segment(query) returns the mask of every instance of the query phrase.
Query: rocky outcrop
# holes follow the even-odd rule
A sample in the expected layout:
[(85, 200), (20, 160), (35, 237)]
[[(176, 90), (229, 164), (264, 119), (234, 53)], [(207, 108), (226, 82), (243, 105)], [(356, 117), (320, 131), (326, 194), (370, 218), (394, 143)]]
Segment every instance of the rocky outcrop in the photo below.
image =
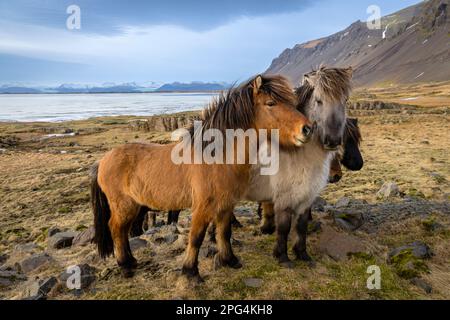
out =
[(190, 115), (154, 116), (146, 118), (130, 120), (128, 124), (131, 131), (139, 131), (148, 132), (152, 131), (167, 132), (171, 132), (176, 130), (180, 128), (185, 128), (191, 125), (194, 120), (200, 119), (200, 114), (194, 114)]

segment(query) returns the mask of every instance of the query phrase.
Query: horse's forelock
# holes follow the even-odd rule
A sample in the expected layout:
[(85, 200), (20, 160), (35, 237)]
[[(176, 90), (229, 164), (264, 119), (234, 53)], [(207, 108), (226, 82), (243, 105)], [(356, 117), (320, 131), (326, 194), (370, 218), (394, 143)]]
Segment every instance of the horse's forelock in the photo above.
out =
[(262, 85), (260, 89), (262, 92), (268, 95), (277, 102), (286, 103), (293, 105), (295, 104), (296, 98), (295, 94), (291, 85), (289, 81), (285, 77), (278, 75), (272, 76), (264, 76)]
[(317, 70), (313, 70), (312, 72), (308, 74), (310, 77), (314, 77), (314, 86), (316, 91), (316, 95), (328, 100), (344, 102), (349, 97), (351, 89), (351, 84), (352, 74), (349, 69), (341, 68), (329, 68), (323, 65), (321, 65)]

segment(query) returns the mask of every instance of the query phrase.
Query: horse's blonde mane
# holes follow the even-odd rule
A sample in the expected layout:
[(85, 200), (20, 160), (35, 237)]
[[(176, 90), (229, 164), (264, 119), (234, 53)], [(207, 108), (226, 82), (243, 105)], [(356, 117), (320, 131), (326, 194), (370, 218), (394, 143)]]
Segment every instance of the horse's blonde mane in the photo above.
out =
[(352, 68), (330, 68), (324, 65), (320, 65), (318, 69), (305, 74), (302, 83), (302, 87), (305, 87), (300, 96), (305, 100), (310, 98), (312, 93), (307, 91), (315, 90), (315, 95), (333, 101), (339, 101), (343, 102), (349, 97), (352, 86), (351, 82), (352, 76)]

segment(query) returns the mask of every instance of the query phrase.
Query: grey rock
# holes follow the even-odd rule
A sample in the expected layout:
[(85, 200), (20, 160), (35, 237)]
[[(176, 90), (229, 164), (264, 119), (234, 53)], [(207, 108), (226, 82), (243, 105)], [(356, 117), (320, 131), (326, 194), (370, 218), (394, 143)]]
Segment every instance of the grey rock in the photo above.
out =
[(48, 239), (48, 248), (55, 249), (60, 249), (64, 248), (69, 247), (72, 245), (73, 240), (78, 234), (78, 233), (70, 231), (66, 231), (68, 232), (60, 232), (55, 234)]
[(95, 228), (92, 226), (87, 229), (81, 232), (74, 237), (72, 242), (72, 246), (84, 246), (92, 243), (93, 240), (95, 236)]
[(147, 242), (147, 241), (138, 237), (136, 237), (129, 240), (131, 250), (134, 251), (135, 251), (142, 248), (146, 247), (148, 243)]
[(171, 244), (175, 242), (178, 238), (178, 235), (176, 234), (168, 234), (168, 235), (156, 237), (154, 241), (159, 244), (163, 244), (163, 243), (167, 244)]
[(200, 250), (200, 256), (204, 258), (211, 258), (215, 256), (215, 255), (218, 251), (215, 245), (213, 244), (209, 244), (206, 246), (202, 246), (202, 248)]
[(146, 235), (153, 235), (157, 233), (158, 232), (158, 228), (153, 227), (149, 229), (143, 234)]
[(5, 270), (4, 271), (0, 271), (0, 287), (7, 287), (13, 284), (17, 281), (23, 281), (27, 279), (26, 276), (19, 273), (15, 271)]
[(262, 286), (263, 280), (258, 278), (247, 278), (243, 280), (244, 284), (248, 287), (254, 288), (258, 288)]
[(0, 254), (0, 265), (2, 265), (6, 262), (9, 257), (7, 254)]
[(14, 249), (16, 252), (23, 253), (33, 253), (40, 249), (38, 245), (32, 242), (24, 244), (19, 244), (14, 247)]
[(47, 296), (50, 291), (56, 286), (58, 281), (55, 277), (51, 277), (43, 280), (37, 280), (32, 282), (25, 288), (24, 295), (28, 297), (30, 297)]
[(39, 268), (40, 267), (44, 265), (54, 261), (53, 258), (46, 253), (36, 253), (38, 254), (34, 254), (31, 256), (26, 258), (19, 263), (20, 269), (22, 272), (27, 273)]
[[(96, 269), (93, 267), (87, 264), (79, 264), (79, 265), (74, 266), (79, 268), (81, 278), (80, 279), (80, 288), (76, 288), (73, 290), (79, 290), (88, 288), (96, 279)], [(69, 274), (68, 270), (67, 270), (60, 274), (59, 279), (63, 285), (66, 285), (67, 281), (69, 281), (73, 278), (69, 278), (74, 275), (74, 269), (71, 269)]]
[(377, 193), (377, 198), (380, 199), (386, 199), (394, 197), (400, 195), (400, 191), (398, 185), (392, 182), (388, 182), (384, 184), (383, 185)]
[(50, 237), (56, 234), (61, 232), (61, 230), (57, 227), (50, 227), (47, 232), (47, 237)]
[(316, 198), (312, 206), (312, 210), (317, 211), (323, 212), (325, 209), (325, 207), (327, 204), (326, 200), (321, 197), (317, 197), (319, 198)]
[(324, 226), (319, 238), (318, 244), (318, 248), (319, 252), (326, 254), (336, 261), (340, 261), (347, 260), (350, 254), (356, 253), (367, 252), (366, 248), (360, 239), (354, 236), (343, 233), (339, 233), (330, 227)]
[(165, 241), (167, 244), (171, 244), (175, 242), (178, 239), (179, 235), (177, 234), (170, 234), (165, 237)]
[(352, 199), (348, 197), (343, 197), (341, 198), (336, 202), (335, 207), (337, 208), (341, 208), (348, 207), (350, 204)]
[(410, 282), (414, 285), (422, 289), (425, 293), (430, 294), (431, 294), (433, 290), (431, 285), (423, 279), (417, 277), (410, 280)]
[(239, 207), (234, 210), (234, 213), (236, 216), (251, 217), (254, 215), (252, 211), (248, 208), (243, 207)]
[(364, 223), (364, 217), (362, 213), (346, 213), (334, 212), (333, 217), (335, 223), (342, 229), (346, 231), (354, 231), (360, 228)]
[(389, 254), (389, 259), (390, 261), (393, 257), (406, 250), (410, 250), (412, 255), (416, 258), (421, 259), (428, 259), (432, 257), (433, 253), (430, 247), (426, 244), (420, 241), (415, 241), (413, 243), (393, 249)]

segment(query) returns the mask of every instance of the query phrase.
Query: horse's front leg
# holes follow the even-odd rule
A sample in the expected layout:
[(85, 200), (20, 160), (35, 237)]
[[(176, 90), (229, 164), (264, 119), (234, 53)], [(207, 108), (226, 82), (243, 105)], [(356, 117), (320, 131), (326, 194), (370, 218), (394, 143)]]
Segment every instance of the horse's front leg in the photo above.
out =
[(221, 267), (226, 266), (237, 269), (243, 267), (239, 260), (234, 254), (232, 250), (231, 242), (232, 228), (232, 224), (234, 216), (232, 210), (220, 213), (216, 216), (215, 225), (217, 248), (218, 246), (218, 252), (215, 256), (214, 261), (214, 265), (216, 269)]
[(282, 210), (276, 210), (275, 215), (276, 226), (277, 236), (277, 241), (273, 253), (274, 256), (282, 266), (292, 268), (294, 265), (288, 256), (287, 247), (287, 243), (291, 225), (292, 210), (288, 209)]
[(293, 247), (293, 250), (298, 260), (310, 262), (312, 261), (312, 258), (308, 255), (307, 250), (306, 244), (308, 224), (311, 216), (311, 208), (309, 208), (304, 212), (299, 214), (296, 221), (295, 228), (297, 238), (295, 243)]

